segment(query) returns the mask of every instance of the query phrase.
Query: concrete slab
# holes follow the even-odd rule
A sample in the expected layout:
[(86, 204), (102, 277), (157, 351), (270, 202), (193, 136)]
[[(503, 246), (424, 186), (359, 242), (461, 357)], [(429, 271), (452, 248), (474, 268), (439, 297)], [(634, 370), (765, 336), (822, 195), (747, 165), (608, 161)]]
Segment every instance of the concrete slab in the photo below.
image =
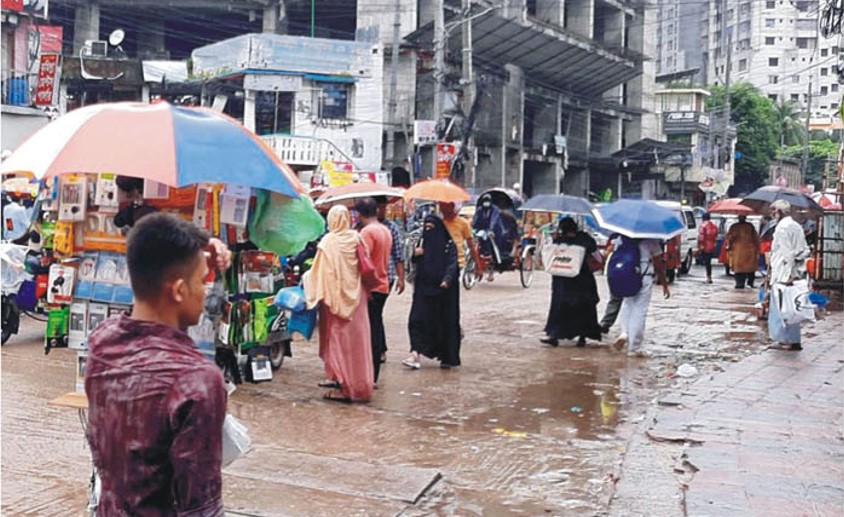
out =
[(224, 470), (227, 475), (265, 482), (343, 494), (360, 498), (383, 499), (413, 504), (435, 483), (442, 477), (438, 470), (402, 465), (386, 465), (299, 452), (271, 446), (259, 446), (250, 451), (246, 456), (237, 460)]

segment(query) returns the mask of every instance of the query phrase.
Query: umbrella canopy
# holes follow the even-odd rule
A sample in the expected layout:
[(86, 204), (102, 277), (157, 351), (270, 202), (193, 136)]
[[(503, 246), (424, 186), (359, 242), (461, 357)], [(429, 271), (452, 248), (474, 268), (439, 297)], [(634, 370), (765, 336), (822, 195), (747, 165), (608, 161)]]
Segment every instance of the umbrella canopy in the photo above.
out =
[(833, 188), (826, 191), (818, 192), (812, 194), (811, 198), (820, 206), (826, 210), (830, 207), (840, 203), (839, 197)]
[(559, 213), (568, 213), (584, 215), (588, 215), (592, 213), (592, 205), (585, 199), (573, 196), (569, 196), (564, 194), (557, 195), (547, 194), (542, 194), (530, 198), (519, 210), (526, 211), (550, 212)]
[(758, 189), (742, 199), (741, 203), (750, 207), (760, 213), (764, 212), (773, 201), (782, 200), (789, 202), (794, 209), (809, 211), (812, 215), (819, 216), (823, 214), (824, 209), (807, 195), (799, 191), (782, 187), (774, 186), (766, 186)]
[(352, 204), (358, 199), (366, 197), (376, 197), (383, 196), (389, 198), (402, 198), (402, 190), (375, 183), (366, 183), (352, 183), (345, 185), (329, 188), (316, 199), (315, 206), (325, 208), (338, 204), (344, 204), (348, 206)]
[(659, 206), (652, 202), (643, 200), (631, 200), (623, 199), (597, 208), (594, 212), (598, 224), (604, 229), (624, 235), (631, 238), (644, 239), (669, 239), (682, 233), (685, 229), (685, 224), (678, 213), (670, 209)]
[(707, 208), (707, 212), (719, 214), (740, 215), (752, 215), (755, 213), (753, 209), (746, 205), (741, 204), (742, 198), (729, 198), (714, 202)]
[(487, 196), (491, 198), (492, 204), (496, 205), (499, 209), (509, 211), (512, 213), (516, 210), (518, 210), (522, 204), (523, 200), (517, 191), (511, 189), (507, 189), (499, 187), (495, 187), (484, 191), (479, 195), (470, 200), (476, 205), (477, 205), (482, 197)]
[(294, 172), (258, 137), (234, 119), (209, 109), (178, 107), (162, 102), (156, 104), (122, 103), (97, 104), (72, 111), (44, 127), (23, 143), (0, 166), (2, 173), (29, 173), (40, 179), (66, 173), (113, 173), (156, 181), (175, 187), (205, 182), (234, 184), (270, 190), (291, 197), (297, 197), (304, 191)]
[(416, 183), (404, 192), (403, 197), (406, 199), (415, 199), (448, 202), (456, 202), (469, 200), (471, 196), (460, 186), (446, 180), (426, 180)]

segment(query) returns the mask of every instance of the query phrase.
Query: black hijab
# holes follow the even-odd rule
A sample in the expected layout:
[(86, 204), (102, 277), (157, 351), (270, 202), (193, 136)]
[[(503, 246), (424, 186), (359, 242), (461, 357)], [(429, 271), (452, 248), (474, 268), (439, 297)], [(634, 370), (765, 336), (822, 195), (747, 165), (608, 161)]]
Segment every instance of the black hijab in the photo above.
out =
[[(424, 251), (419, 266), (419, 275), (423, 282), (439, 285), (445, 276), (448, 266), (448, 256), (447, 249), (449, 245), (454, 246), (453, 242), (442, 220), (437, 215), (428, 215), (424, 221), (422, 240), (422, 246)], [(429, 223), (434, 226), (428, 228)]]

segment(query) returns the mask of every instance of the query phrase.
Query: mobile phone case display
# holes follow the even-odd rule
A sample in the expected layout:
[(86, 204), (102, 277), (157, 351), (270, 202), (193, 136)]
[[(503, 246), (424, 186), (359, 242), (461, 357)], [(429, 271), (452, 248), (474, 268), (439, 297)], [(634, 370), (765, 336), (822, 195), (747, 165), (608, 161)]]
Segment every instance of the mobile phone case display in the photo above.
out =
[[(206, 305), (199, 323), (187, 330), (202, 353), (222, 366), (228, 377), (237, 384), (243, 379), (256, 382), (272, 379), (272, 371), (280, 365), (279, 357), (290, 356), (290, 341), (286, 313), (272, 305), (272, 296), (285, 284), (278, 255), (270, 251), (244, 250), (261, 244), (251, 235), (253, 229), (266, 237), (267, 248), (280, 253), (297, 253), (301, 247), (296, 243), (314, 240), (324, 230), (324, 222), (307, 198), (292, 199), (245, 187), (204, 183), (178, 188), (155, 182), (102, 173), (63, 175), (47, 180), (41, 193), (41, 231), (44, 248), (48, 247), (59, 263), (50, 268), (47, 285), (50, 308), (46, 346), (68, 346), (78, 351), (77, 385), (82, 387), (88, 337), (106, 318), (131, 311), (133, 297), (125, 254), (127, 232), (140, 218), (158, 211), (170, 212), (203, 228), (226, 243), (235, 253), (231, 269), (208, 278)], [(258, 200), (262, 200), (260, 213), (256, 208)]]

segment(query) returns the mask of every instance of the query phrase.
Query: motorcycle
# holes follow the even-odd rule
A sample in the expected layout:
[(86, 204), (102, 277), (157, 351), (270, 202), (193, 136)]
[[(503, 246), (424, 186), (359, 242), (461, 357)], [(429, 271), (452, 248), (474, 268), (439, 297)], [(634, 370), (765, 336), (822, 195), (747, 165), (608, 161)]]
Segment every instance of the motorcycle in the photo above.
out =
[(17, 334), (19, 330), (21, 314), (24, 314), (38, 321), (45, 322), (46, 318), (43, 308), (43, 303), (46, 299), (47, 285), (47, 267), (43, 266), (39, 254), (31, 250), (26, 246), (5, 242), (0, 245), (0, 260), (3, 264), (0, 285), (2, 289), (2, 344), (5, 344), (12, 335)]

